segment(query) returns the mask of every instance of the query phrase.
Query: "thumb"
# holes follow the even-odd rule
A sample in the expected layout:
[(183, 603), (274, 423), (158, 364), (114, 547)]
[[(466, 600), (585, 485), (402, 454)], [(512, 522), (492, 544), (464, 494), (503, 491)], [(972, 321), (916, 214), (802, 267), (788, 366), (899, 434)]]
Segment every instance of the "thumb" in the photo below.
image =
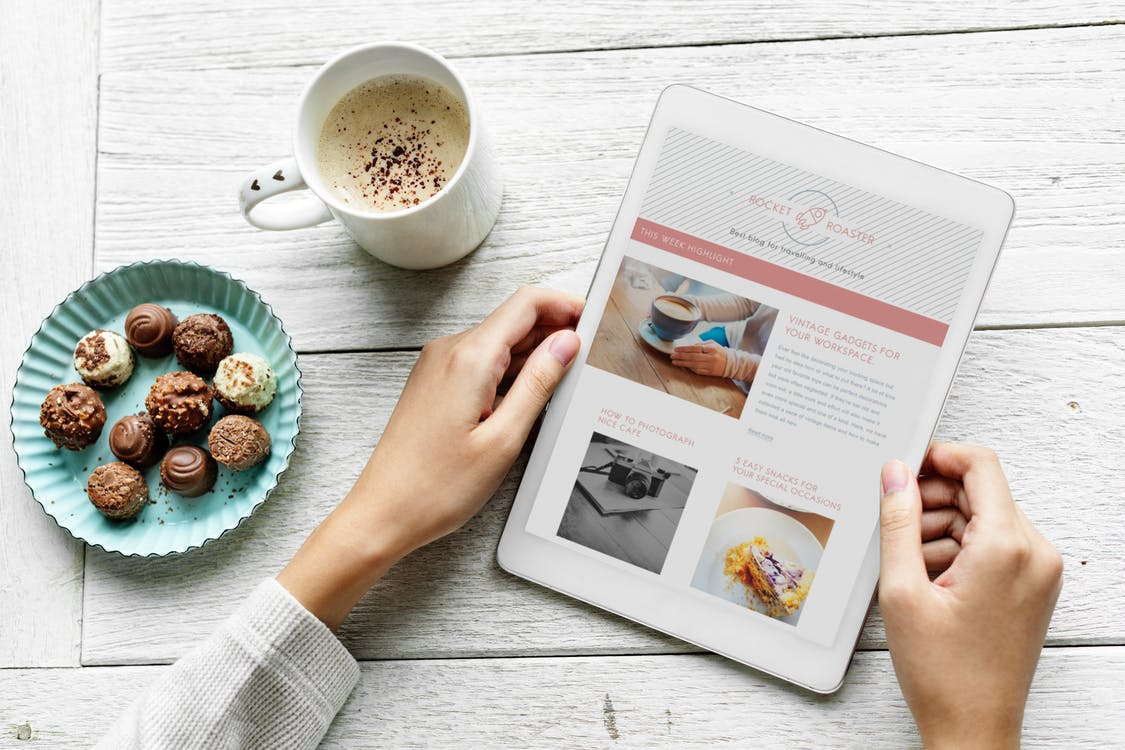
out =
[(902, 461), (890, 461), (883, 466), (881, 478), (882, 494), (880, 517), (880, 546), (881, 566), (879, 587), (881, 603), (887, 593), (893, 591), (897, 595), (924, 587), (928, 580), (922, 549), (921, 530), (922, 503), (916, 478)]
[(556, 332), (543, 341), (529, 356), (506, 394), (486, 423), (493, 425), (493, 429), (519, 436), (520, 445), (525, 440), (533, 425), (576, 356), (580, 347), (580, 340), (577, 334), (569, 329)]

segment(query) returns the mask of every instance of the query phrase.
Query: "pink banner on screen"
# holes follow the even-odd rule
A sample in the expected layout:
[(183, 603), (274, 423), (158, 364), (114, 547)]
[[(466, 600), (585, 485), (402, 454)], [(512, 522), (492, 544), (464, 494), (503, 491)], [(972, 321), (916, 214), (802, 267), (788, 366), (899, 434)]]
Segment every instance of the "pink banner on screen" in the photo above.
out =
[(948, 330), (947, 324), (749, 255), (675, 230), (639, 217), (631, 234), (632, 239), (676, 255), (720, 269), (738, 276), (940, 347)]

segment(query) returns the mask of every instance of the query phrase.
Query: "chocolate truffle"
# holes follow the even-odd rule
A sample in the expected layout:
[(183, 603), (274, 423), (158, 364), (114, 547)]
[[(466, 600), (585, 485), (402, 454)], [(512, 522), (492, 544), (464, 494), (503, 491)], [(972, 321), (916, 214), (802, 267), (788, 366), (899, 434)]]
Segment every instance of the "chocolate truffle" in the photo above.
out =
[(189, 433), (199, 429), (207, 424), (212, 414), (212, 391), (203, 379), (189, 372), (180, 371), (164, 374), (158, 377), (152, 386), (145, 402), (148, 413), (155, 425), (166, 432), (176, 435)]
[(117, 387), (126, 382), (132, 374), (135, 363), (135, 357), (126, 339), (115, 332), (99, 329), (90, 332), (79, 341), (74, 352), (74, 366), (85, 383), (91, 387), (104, 389)]
[(204, 449), (194, 445), (177, 445), (168, 450), (161, 463), (160, 472), (162, 483), (170, 490), (186, 497), (197, 497), (211, 490), (217, 478), (218, 467), (211, 455)]
[(272, 367), (260, 356), (247, 353), (238, 353), (227, 357), (220, 362), (213, 380), (215, 398), (230, 411), (242, 414), (255, 414), (265, 409), (272, 401), (277, 391), (277, 381)]
[(129, 342), (141, 356), (154, 358), (166, 356), (173, 351), (173, 332), (178, 322), (174, 314), (168, 309), (153, 303), (142, 303), (131, 310), (125, 320), (125, 334)]
[(168, 446), (168, 437), (158, 429), (146, 413), (124, 416), (113, 425), (109, 437), (109, 447), (113, 454), (122, 461), (137, 468), (146, 468), (157, 463), (163, 455)]
[(88, 497), (97, 510), (108, 518), (119, 520), (131, 519), (137, 515), (147, 502), (149, 495), (148, 487), (143, 475), (136, 469), (122, 462), (114, 462), (96, 468), (90, 475), (87, 485)]
[(59, 447), (77, 451), (92, 445), (99, 438), (107, 418), (104, 406), (98, 392), (78, 382), (67, 385), (58, 385), (51, 389), (42, 403), (40, 415), (40, 423), (48, 437)]
[(259, 421), (243, 415), (228, 415), (219, 420), (211, 429), (208, 440), (208, 446), (214, 459), (234, 472), (248, 469), (262, 462), (268, 455), (271, 449), (271, 439), (269, 433)]
[(174, 350), (179, 361), (187, 369), (198, 374), (208, 376), (212, 375), (219, 363), (233, 352), (233, 336), (226, 322), (218, 314), (202, 313), (189, 316), (176, 326), (173, 333)]

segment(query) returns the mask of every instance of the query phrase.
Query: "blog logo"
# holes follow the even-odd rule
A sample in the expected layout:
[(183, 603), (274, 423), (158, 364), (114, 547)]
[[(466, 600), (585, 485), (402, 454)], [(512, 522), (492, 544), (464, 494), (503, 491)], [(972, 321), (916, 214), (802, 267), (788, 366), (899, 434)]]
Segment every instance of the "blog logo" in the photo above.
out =
[(849, 240), (869, 245), (876, 241), (875, 235), (863, 228), (851, 225), (842, 218), (836, 201), (827, 193), (814, 189), (803, 189), (783, 199), (770, 196), (750, 195), (749, 202), (757, 208), (776, 215), (786, 236), (794, 243), (806, 247), (813, 247), (824, 244), (833, 239)]
[(820, 207), (815, 207), (802, 212), (798, 213), (796, 217), (796, 222), (800, 230), (804, 230), (819, 223), (827, 214), (827, 210)]
[(783, 229), (790, 240), (800, 245), (809, 247), (821, 245), (829, 241), (830, 237), (823, 231), (831, 219), (840, 217), (836, 202), (827, 194), (818, 190), (807, 189), (798, 192), (789, 197), (787, 202), (793, 209), (781, 221)]

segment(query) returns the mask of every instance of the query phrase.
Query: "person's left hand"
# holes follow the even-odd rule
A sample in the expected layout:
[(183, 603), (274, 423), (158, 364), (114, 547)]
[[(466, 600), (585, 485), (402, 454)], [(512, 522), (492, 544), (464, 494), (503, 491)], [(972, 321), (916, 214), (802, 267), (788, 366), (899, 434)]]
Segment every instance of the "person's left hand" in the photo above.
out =
[(722, 376), (726, 370), (727, 360), (726, 348), (713, 341), (706, 341), (701, 344), (675, 347), (671, 355), (672, 364), (688, 369), (700, 375), (715, 376)]
[(277, 578), (306, 608), (332, 628), (337, 628), (360, 597), (402, 556), (459, 528), (486, 503), (516, 458), (544, 406), (578, 352), (581, 343), (573, 330), (585, 303), (580, 297), (524, 286), (473, 329), (434, 340), (423, 348), (395, 409), (371, 457), (347, 497), (315, 531)]

